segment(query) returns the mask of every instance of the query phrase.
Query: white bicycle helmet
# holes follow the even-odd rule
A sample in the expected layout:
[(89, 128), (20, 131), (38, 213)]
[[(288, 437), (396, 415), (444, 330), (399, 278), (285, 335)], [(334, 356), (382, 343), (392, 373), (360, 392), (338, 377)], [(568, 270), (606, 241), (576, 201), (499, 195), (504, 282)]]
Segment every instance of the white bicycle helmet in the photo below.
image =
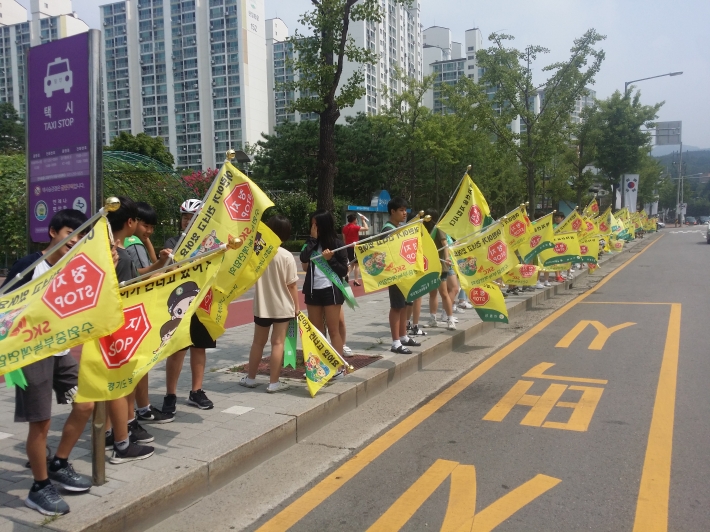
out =
[(192, 214), (199, 212), (203, 205), (202, 201), (198, 199), (189, 199), (181, 204), (180, 209), (181, 214), (187, 213)]

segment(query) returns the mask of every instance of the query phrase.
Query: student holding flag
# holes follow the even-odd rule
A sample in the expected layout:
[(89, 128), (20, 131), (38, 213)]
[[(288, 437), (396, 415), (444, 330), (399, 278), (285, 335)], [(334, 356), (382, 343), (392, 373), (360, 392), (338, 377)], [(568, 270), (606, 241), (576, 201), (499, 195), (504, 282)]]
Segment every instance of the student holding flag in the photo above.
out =
[(437, 319), (438, 303), (437, 292), (441, 294), (443, 311), (446, 315), (446, 328), (449, 330), (456, 330), (453, 314), (453, 305), (448, 288), (447, 278), (455, 274), (450, 268), (451, 261), (449, 256), (449, 252), (447, 235), (435, 225), (439, 215), (438, 211), (431, 209), (424, 214), (431, 216), (431, 220), (424, 223), (425, 228), (429, 231), (439, 251), (439, 258), (442, 263), (441, 283), (436, 290), (431, 291), (429, 295), (430, 319), (425, 327), (439, 327)]
[[(337, 238), (333, 216), (329, 211), (320, 210), (313, 213), (310, 217), (310, 236), (300, 254), (300, 259), (303, 268), (306, 273), (303, 288), (309, 319), (316, 328), (325, 333), (324, 326), (326, 327), (333, 347), (339, 354), (343, 354), (343, 339), (340, 332), (339, 324), (341, 307), (345, 300), (343, 293), (336, 285), (335, 277), (339, 279), (348, 274), (348, 257), (345, 248), (335, 252), (330, 250), (342, 247), (343, 243)], [(321, 255), (325, 263), (322, 268), (316, 265), (316, 261), (311, 260), (314, 254)], [(337, 374), (342, 374), (342, 368)]]

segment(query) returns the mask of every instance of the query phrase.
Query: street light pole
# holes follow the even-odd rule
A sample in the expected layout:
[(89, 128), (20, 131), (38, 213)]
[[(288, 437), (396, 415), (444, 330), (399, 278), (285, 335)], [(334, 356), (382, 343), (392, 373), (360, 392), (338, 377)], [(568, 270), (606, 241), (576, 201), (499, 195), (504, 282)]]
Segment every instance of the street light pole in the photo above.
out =
[(681, 75), (684, 73), (681, 71), (677, 72), (674, 72), (643, 78), (638, 79), (625, 82), (624, 95), (627, 93), (628, 87), (630, 84), (651, 79), (668, 76), (676, 76)]

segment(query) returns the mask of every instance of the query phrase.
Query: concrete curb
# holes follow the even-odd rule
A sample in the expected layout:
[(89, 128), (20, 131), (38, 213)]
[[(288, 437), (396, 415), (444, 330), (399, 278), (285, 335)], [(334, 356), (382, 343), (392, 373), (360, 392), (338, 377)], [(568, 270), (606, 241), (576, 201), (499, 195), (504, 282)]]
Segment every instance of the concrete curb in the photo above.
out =
[[(496, 326), (492, 322), (479, 322), (453, 333), (434, 337), (434, 344), (413, 355), (399, 355), (373, 363), (350, 376), (323, 389), (309, 405), (277, 410), (276, 414), (283, 415), (284, 422), (235, 447), (227, 442), (210, 450), (210, 455), (195, 459), (185, 458), (185, 464), (176, 469), (162, 468), (130, 490), (118, 490), (100, 502), (102, 515), (97, 519), (95, 505), (91, 517), (82, 512), (72, 513), (46, 525), (46, 529), (70, 532), (110, 532), (130, 529), (139, 525), (143, 528), (160, 521), (170, 511), (183, 507), (215, 490), (288, 448), (391, 386), (396, 384), (475, 337), (485, 334)], [(511, 319), (531, 309), (538, 304), (573, 287), (574, 283), (588, 275), (588, 270), (582, 270), (573, 280), (552, 286), (509, 304), (508, 311)], [(602, 265), (617, 260), (625, 254), (621, 253), (603, 258)], [(626, 249), (635, 247), (640, 242), (635, 242)]]

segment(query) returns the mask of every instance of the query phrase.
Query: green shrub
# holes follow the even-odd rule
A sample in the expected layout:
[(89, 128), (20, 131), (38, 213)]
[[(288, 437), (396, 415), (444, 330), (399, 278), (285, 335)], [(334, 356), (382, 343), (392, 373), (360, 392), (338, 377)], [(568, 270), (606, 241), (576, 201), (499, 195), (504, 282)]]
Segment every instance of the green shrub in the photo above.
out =
[(305, 240), (289, 240), (283, 243), (282, 242), (282, 247), (291, 252), (300, 252), (302, 248), (305, 243)]

